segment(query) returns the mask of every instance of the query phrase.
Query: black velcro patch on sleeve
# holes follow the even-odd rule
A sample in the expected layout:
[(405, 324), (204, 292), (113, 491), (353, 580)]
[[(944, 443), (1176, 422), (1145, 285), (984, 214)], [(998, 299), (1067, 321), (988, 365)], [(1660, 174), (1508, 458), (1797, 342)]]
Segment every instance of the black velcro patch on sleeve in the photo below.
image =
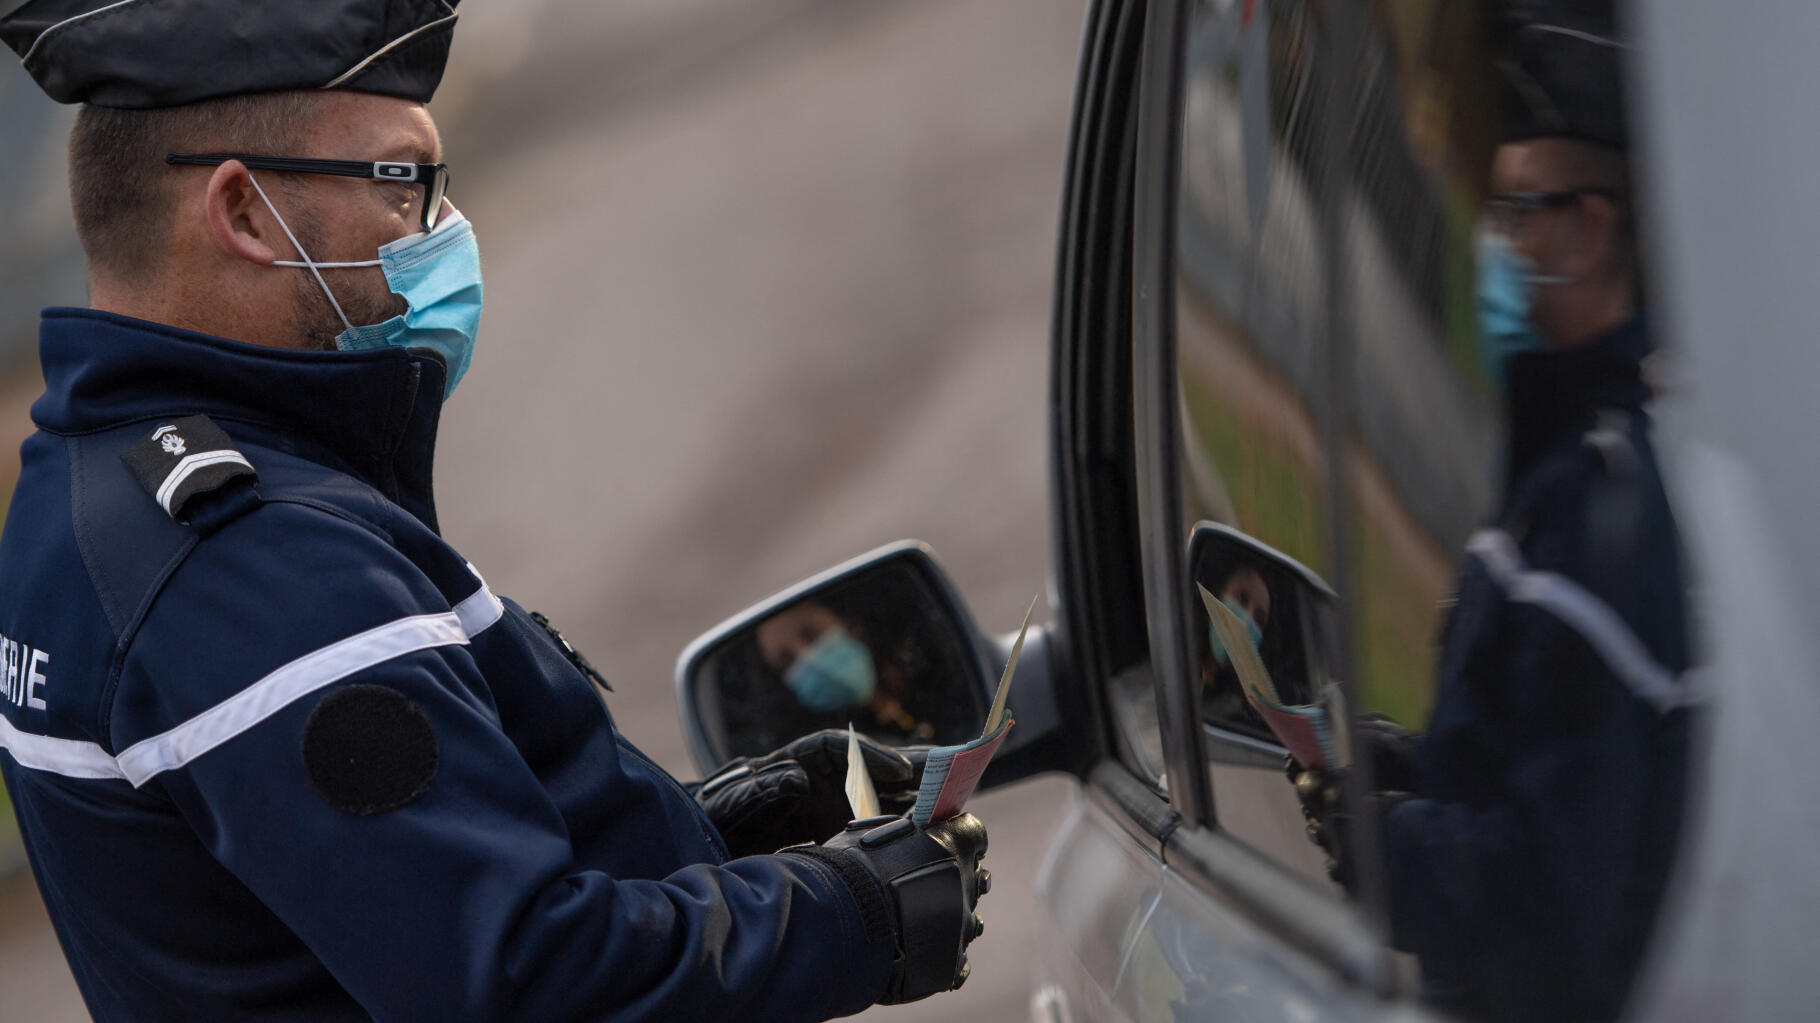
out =
[(429, 722), (417, 705), (393, 687), (355, 683), (335, 690), (319, 702), (306, 722), (302, 743), (302, 756), (312, 784), (331, 806), (354, 815), (369, 816), (392, 811), (415, 801), (427, 792), (439, 766), (439, 749)]
[(884, 888), (872, 872), (855, 860), (846, 850), (830, 849), (815, 845), (803, 845), (780, 850), (780, 854), (798, 855), (817, 860), (831, 867), (852, 894), (857, 904), (866, 938), (870, 942), (889, 940), (893, 933), (892, 915)]
[(148, 435), (122, 453), (121, 458), (135, 478), (172, 518), (181, 522), (184, 505), (198, 495), (218, 490), (231, 480), (242, 477), (258, 478), (247, 458), (234, 448), (229, 436), (205, 416), (196, 415), (157, 424)]

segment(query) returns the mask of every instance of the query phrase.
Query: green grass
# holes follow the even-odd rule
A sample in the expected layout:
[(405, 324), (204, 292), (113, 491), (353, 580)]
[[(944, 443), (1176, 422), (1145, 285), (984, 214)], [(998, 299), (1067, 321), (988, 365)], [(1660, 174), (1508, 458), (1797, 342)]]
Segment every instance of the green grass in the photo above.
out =
[(1424, 726), (1432, 705), (1437, 658), (1435, 632), (1437, 625), (1437, 595), (1430, 593), (1409, 568), (1392, 557), (1381, 527), (1361, 521), (1354, 523), (1353, 535), (1360, 599), (1353, 604), (1354, 655), (1358, 670), (1360, 713), (1381, 713), (1412, 729)]
[(1291, 556), (1325, 577), (1327, 573), (1327, 554), (1322, 531), (1322, 508), (1325, 502), (1325, 484), (1314, 468), (1304, 465), (1282, 440), (1239, 420), (1226, 405), (1213, 396), (1202, 382), (1185, 373), (1181, 385), (1188, 417), (1232, 497), (1238, 520), (1231, 525)]
[[(1410, 727), (1422, 727), (1432, 704), (1436, 659), (1437, 593), (1424, 583), (1415, 566), (1403, 564), (1393, 555), (1385, 524), (1360, 518), (1351, 523), (1355, 569), (1349, 593), (1356, 595), (1350, 607), (1362, 713), (1383, 713)], [(1219, 400), (1202, 380), (1183, 373), (1182, 392), (1188, 421), (1223, 479), (1234, 503), (1238, 529), (1290, 555), (1331, 581), (1325, 532), (1325, 471), (1305, 463), (1282, 437), (1240, 420), (1231, 406)]]

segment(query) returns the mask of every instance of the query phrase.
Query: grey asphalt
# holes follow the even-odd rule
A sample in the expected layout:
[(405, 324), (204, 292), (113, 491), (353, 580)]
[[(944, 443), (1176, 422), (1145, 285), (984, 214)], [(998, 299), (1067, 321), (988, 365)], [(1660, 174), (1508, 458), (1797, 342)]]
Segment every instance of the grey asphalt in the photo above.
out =
[[(944, 0), (856, 5), (789, 0), (642, 0), (609, 4), (522, 0), (465, 9), (450, 78), (433, 111), (445, 127), (457, 201), (477, 225), (487, 276), (487, 312), (475, 365), (445, 414), (436, 479), (444, 531), (499, 591), (547, 613), (615, 683), (610, 703), (623, 731), (674, 773), (694, 778), (676, 722), (673, 659), (690, 638), (742, 607), (844, 558), (906, 536), (929, 541), (986, 630), (1012, 630), (1031, 595), (1047, 589), (1046, 400), (1049, 303), (1065, 135), (1083, 4), (1012, 0)], [(991, 828), (994, 881), (972, 979), (962, 992), (866, 1015), (904, 1021), (956, 1017), (997, 1021), (1027, 1017), (1033, 874), (1072, 788), (1051, 777), (982, 796), (974, 806)], [(11, 1018), (49, 1021), (85, 1018), (30, 885), (0, 884), (0, 982)], [(24, 386), (0, 389), (0, 440), (8, 451), (24, 429)]]

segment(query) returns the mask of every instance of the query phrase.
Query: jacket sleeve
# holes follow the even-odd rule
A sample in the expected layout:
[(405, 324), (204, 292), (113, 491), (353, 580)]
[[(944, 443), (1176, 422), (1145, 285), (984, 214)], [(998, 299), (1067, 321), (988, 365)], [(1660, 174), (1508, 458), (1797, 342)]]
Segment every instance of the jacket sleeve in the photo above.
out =
[[(1456, 974), (1505, 968), (1507, 975), (1534, 976), (1539, 962), (1566, 987), (1609, 970), (1616, 934), (1630, 926), (1628, 879), (1648, 838), (1660, 759), (1652, 747), (1658, 727), (1656, 711), (1632, 695), (1583, 629), (1532, 596), (1544, 577), (1587, 593), (1582, 502), (1570, 491), (1535, 528), (1525, 543), (1527, 592), (1512, 590), (1512, 576), (1491, 571), (1482, 560), (1468, 560), (1441, 670), (1437, 706), (1418, 752), (1419, 796), (1390, 806), (1385, 822), (1394, 939), (1429, 962), (1453, 960)], [(1533, 968), (1520, 974), (1511, 969), (1520, 961)]]
[[(110, 721), (115, 750), (137, 784), (163, 792), (218, 861), (300, 938), (341, 985), (376, 1019), (680, 1020), (712, 1019), (818, 1020), (860, 1011), (883, 992), (891, 956), (889, 937), (866, 933), (853, 893), (825, 866), (809, 858), (766, 856), (688, 867), (661, 879), (617, 878), (577, 867), (561, 814), (506, 733), (449, 602), (382, 537), (313, 510), (267, 505), (199, 545), (153, 606), (122, 664)], [(332, 754), (339, 733), (310, 718), (339, 693), (358, 711), (375, 691), (428, 729), (405, 728), (388, 775), (338, 778)], [(341, 728), (384, 728), (385, 715), (354, 714)], [(433, 771), (422, 781), (427, 730)], [(627, 822), (626, 842), (637, 842), (636, 822)]]
[[(1504, 665), (1480, 665), (1503, 686), (1554, 690), (1557, 699), (1539, 691), (1465, 694), (1424, 740), (1419, 797), (1392, 804), (1387, 814), (1387, 859), (1392, 878), (1393, 926), (1399, 945), (1424, 953), (1483, 948), (1498, 928), (1529, 935), (1555, 934), (1557, 942), (1596, 941), (1584, 924), (1612, 917), (1619, 883), (1637, 845), (1648, 764), (1644, 726), (1626, 727), (1608, 719), (1637, 717), (1635, 709), (1613, 706), (1610, 672), (1579, 641), (1533, 608), (1507, 608)], [(1454, 795), (1452, 772), (1481, 772), (1490, 758), (1501, 762), (1494, 784), (1471, 794)], [(1475, 678), (1461, 684), (1475, 689), (1485, 683)]]

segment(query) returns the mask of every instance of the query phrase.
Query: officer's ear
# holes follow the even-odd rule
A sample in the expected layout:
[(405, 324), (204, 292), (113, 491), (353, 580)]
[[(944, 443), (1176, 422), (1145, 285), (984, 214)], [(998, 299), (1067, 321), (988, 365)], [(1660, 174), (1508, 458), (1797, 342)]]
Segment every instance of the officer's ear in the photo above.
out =
[(250, 171), (238, 160), (230, 160), (215, 168), (209, 179), (204, 197), (204, 206), (212, 240), (226, 254), (267, 267), (276, 260), (300, 258), (260, 194)]

